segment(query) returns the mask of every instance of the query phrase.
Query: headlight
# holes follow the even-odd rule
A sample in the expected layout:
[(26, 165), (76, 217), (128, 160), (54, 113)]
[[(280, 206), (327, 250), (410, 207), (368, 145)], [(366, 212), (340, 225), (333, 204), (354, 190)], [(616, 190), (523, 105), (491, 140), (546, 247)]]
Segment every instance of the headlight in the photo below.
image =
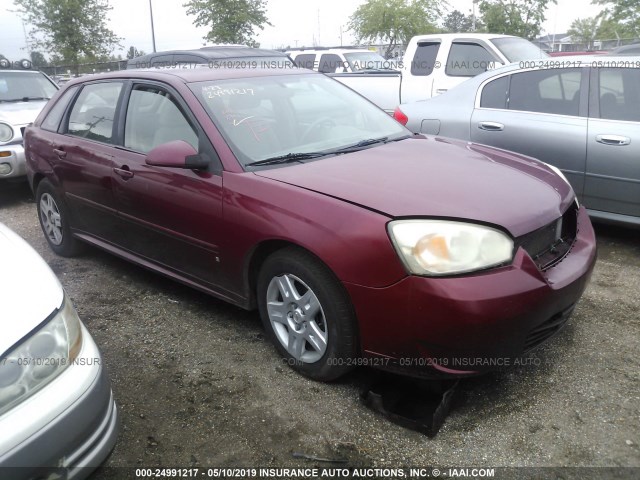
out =
[(39, 390), (50, 382), (66, 369), (77, 357), (82, 345), (82, 337), (80, 321), (70, 301), (65, 298), (63, 306), (58, 312), (53, 319), (41, 327), (6, 355), (0, 358), (0, 415), (1, 415)]
[(400, 220), (389, 222), (388, 227), (390, 236), (398, 253), (408, 270), (414, 274), (432, 276), (456, 274), (475, 271), (503, 264), (512, 260), (514, 241), (501, 231), (488, 227), (462, 222), (438, 220)]
[(9, 141), (13, 138), (14, 134), (13, 129), (8, 124), (1, 122), (0, 123), (0, 142), (4, 143)]

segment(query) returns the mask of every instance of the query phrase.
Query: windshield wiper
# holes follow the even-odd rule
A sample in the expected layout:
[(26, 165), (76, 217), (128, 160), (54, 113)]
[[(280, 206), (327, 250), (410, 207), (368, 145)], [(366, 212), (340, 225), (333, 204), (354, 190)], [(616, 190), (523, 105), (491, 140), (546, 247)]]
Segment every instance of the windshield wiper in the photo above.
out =
[(252, 162), (244, 165), (247, 166), (252, 166), (271, 165), (298, 162), (302, 163), (302, 160), (311, 159), (333, 154), (335, 152), (329, 151), (325, 152), (305, 152), (291, 153)]
[(47, 97), (20, 97), (22, 98), (8, 99), (4, 99), (0, 100), (0, 102), (5, 102), (9, 103), (16, 102), (25, 102), (39, 100), (48, 100), (51, 98)]

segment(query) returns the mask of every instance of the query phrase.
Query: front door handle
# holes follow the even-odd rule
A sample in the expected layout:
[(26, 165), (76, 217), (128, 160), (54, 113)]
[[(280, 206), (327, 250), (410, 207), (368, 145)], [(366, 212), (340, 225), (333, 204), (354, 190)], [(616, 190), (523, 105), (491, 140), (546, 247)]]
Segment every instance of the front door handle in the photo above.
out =
[(479, 129), (487, 131), (503, 131), (504, 129), (504, 125), (500, 123), (494, 122), (485, 121), (483, 122), (479, 122), (478, 127)]
[(126, 165), (121, 168), (114, 168), (113, 171), (122, 178), (126, 180), (131, 179), (134, 175), (134, 174)]
[(59, 159), (63, 159), (66, 158), (67, 153), (66, 152), (64, 149), (58, 148), (54, 148), (53, 151), (58, 157)]
[(448, 89), (444, 88), (439, 88), (441, 89), (436, 89), (436, 94), (439, 95), (444, 93), (448, 91)]
[(602, 144), (616, 146), (625, 146), (631, 144), (631, 138), (617, 135), (610, 134), (612, 135), (596, 135), (596, 141)]

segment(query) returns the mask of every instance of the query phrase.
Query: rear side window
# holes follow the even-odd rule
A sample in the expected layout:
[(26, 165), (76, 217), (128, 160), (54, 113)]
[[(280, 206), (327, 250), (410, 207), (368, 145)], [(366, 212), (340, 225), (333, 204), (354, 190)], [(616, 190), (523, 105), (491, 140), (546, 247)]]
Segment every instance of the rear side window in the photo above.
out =
[(603, 68), (598, 70), (599, 74), (599, 96), (600, 118), (606, 119), (628, 121), (640, 121), (640, 69), (622, 68)]
[(115, 113), (118, 100), (122, 87), (122, 82), (102, 82), (104, 83), (90, 84), (85, 86), (80, 93), (69, 116), (68, 134), (106, 143), (113, 143), (113, 129)]
[(180, 109), (176, 101), (171, 94), (159, 88), (150, 86), (138, 86), (131, 93), (126, 118), (125, 129), (124, 146), (131, 149), (145, 154), (159, 145), (177, 140), (182, 140), (188, 143), (198, 150), (198, 137), (196, 132)]
[(415, 54), (411, 64), (411, 74), (417, 76), (426, 76), (431, 75), (435, 67), (435, 63), (438, 52), (439, 51), (440, 43), (419, 43)]
[(57, 132), (69, 101), (73, 98), (78, 88), (74, 86), (70, 88), (65, 92), (63, 94), (49, 112), (41, 124), (41, 128), (48, 131)]
[(448, 76), (465, 77), (472, 77), (484, 72), (491, 68), (495, 68), (496, 59), (482, 46), (474, 43), (453, 43), (450, 50), (445, 72)]
[(580, 93), (582, 74), (579, 68), (568, 69), (538, 70), (514, 74), (511, 78), (508, 109), (561, 115), (579, 116)]
[(301, 54), (295, 57), (294, 64), (299, 67), (313, 70), (315, 65), (315, 54)]
[(338, 55), (334, 54), (324, 54), (320, 57), (319, 68), (319, 72), (324, 73), (335, 73), (343, 70), (344, 67), (342, 59)]
[(481, 98), (480, 107), (484, 108), (505, 109), (507, 108), (507, 100), (509, 85), (509, 76), (504, 76), (486, 84), (482, 92)]

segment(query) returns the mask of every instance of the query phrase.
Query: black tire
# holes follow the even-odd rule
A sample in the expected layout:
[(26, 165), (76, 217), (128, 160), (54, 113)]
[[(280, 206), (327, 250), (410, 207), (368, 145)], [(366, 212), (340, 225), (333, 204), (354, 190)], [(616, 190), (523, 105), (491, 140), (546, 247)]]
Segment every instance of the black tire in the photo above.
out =
[(66, 257), (72, 257), (78, 255), (82, 250), (82, 245), (77, 239), (73, 237), (70, 230), (68, 208), (51, 183), (45, 179), (40, 182), (36, 191), (36, 203), (39, 221), (45, 237), (50, 247), (56, 254)]
[[(351, 370), (356, 363), (355, 359), (358, 354), (357, 325), (352, 305), (346, 291), (332, 272), (320, 261), (310, 254), (298, 248), (291, 247), (274, 252), (264, 263), (258, 276), (257, 289), (258, 306), (265, 330), (280, 354), (291, 367), (306, 376), (319, 381), (329, 381), (334, 380)], [(304, 298), (309, 299), (313, 294), (319, 303), (318, 313), (313, 314), (310, 305), (302, 298), (300, 304), (282, 297), (282, 282), (289, 279), (297, 293), (305, 293)], [(294, 338), (299, 339), (307, 334), (315, 341), (301, 340), (303, 352), (299, 359), (292, 355), (284, 345), (284, 340)], [(291, 315), (290, 320), (272, 323), (267, 304), (270, 299), (278, 315)], [(324, 335), (315, 335), (316, 332), (326, 335), (325, 350), (316, 347), (324, 342), (316, 340)], [(278, 310), (282, 299), (282, 313)]]

